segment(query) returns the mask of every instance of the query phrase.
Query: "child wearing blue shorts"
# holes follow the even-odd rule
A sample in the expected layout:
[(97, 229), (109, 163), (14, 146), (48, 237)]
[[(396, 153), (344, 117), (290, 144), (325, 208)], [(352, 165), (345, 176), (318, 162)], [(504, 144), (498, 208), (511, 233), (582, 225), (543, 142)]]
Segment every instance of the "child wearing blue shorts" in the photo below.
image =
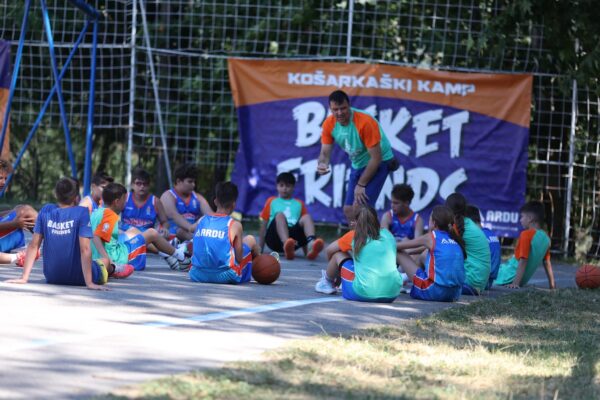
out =
[[(456, 234), (453, 228), (454, 216), (450, 208), (443, 206), (435, 206), (432, 211), (429, 222), (430, 232), (415, 239), (398, 242), (396, 246), (398, 250), (397, 260), (408, 276), (413, 282), (413, 286), (410, 292), (410, 296), (415, 299), (430, 301), (452, 302), (459, 299), (465, 279), (464, 264), (465, 251), (463, 239)], [(424, 247), (427, 249), (418, 258), (418, 264), (405, 250), (411, 249)]]
[(90, 225), (89, 213), (85, 208), (77, 206), (79, 199), (79, 185), (73, 178), (61, 178), (55, 186), (55, 194), (59, 204), (48, 204), (43, 207), (38, 216), (34, 229), (33, 237), (27, 248), (22, 275), (20, 279), (9, 280), (13, 283), (27, 283), (35, 258), (43, 241), (43, 272), (47, 282), (51, 284), (85, 286), (89, 289), (96, 290), (105, 290), (103, 284), (107, 282), (108, 272), (106, 267), (108, 260), (100, 260), (92, 261), (90, 246), (90, 240), (93, 235)]
[(262, 253), (254, 237), (250, 235), (244, 237), (242, 224), (238, 221), (234, 220), (230, 215), (235, 208), (238, 192), (237, 186), (230, 182), (222, 182), (217, 184), (215, 191), (216, 195), (215, 202), (217, 208), (216, 212), (204, 216), (199, 220), (197, 228), (193, 238), (193, 246), (192, 267), (189, 273), (190, 280), (196, 282), (230, 284), (238, 284), (250, 281), (252, 270), (252, 258)]
[(402, 287), (402, 279), (396, 267), (396, 242), (392, 234), (386, 229), (381, 228), (375, 210), (369, 206), (359, 206), (356, 216), (355, 230), (348, 233), (327, 248), (327, 254), (329, 261), (327, 270), (322, 272), (322, 276), (315, 286), (315, 291), (326, 294), (333, 294), (337, 292), (334, 283), (341, 278), (342, 296), (348, 300), (367, 302), (393, 302), (399, 294)]

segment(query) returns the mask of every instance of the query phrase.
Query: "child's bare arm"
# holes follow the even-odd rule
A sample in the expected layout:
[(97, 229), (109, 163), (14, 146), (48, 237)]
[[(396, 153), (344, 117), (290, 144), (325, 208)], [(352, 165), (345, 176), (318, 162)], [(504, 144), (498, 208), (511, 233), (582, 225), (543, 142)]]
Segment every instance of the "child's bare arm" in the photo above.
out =
[(388, 231), (391, 223), (391, 217), (390, 212), (385, 212), (381, 219), (380, 226), (381, 224), (381, 228), (388, 229)]
[(423, 235), (424, 233), (424, 224), (423, 219), (419, 216), (416, 221), (415, 224), (414, 237), (419, 237)]
[(21, 278), (15, 279), (7, 280), (8, 283), (16, 283), (23, 284), (27, 283), (38, 251), (41, 245), (43, 238), (42, 234), (34, 233), (32, 239), (29, 244), (26, 250), (26, 254)]
[(95, 247), (100, 254), (102, 258), (109, 260), (109, 263), (113, 263), (111, 259), (108, 255), (104, 247), (104, 244), (101, 238), (96, 235), (94, 235), (92, 241)]
[(259, 238), (258, 245), (262, 253), (262, 251), (264, 251), (265, 240), (266, 232), (267, 227), (266, 226), (267, 222), (265, 220), (261, 220), (260, 224), (259, 233)]
[(241, 263), (243, 260), (243, 232), (241, 223), (235, 221), (231, 227), (231, 232), (233, 235), (232, 243), (233, 243), (235, 258), (238, 263)]
[(83, 274), (86, 285), (87, 288), (93, 290), (107, 290), (107, 288), (97, 285), (93, 282), (91, 266), (92, 258), (90, 243), (90, 239), (83, 237), (79, 237), (80, 253), (82, 269)]
[(404, 250), (423, 247), (427, 248), (431, 248), (431, 239), (429, 234), (426, 234), (411, 240), (404, 240), (396, 243), (397, 250)]
[(553, 272), (553, 270), (550, 259), (547, 259), (543, 260), (543, 263), (548, 280), (549, 286), (550, 289), (554, 289), (556, 288), (555, 283)]
[(521, 281), (525, 271), (528, 259), (524, 258), (520, 258), (518, 264), (517, 271), (514, 279), (512, 283), (507, 285), (506, 286), (506, 287), (511, 288), (520, 288), (521, 286)]

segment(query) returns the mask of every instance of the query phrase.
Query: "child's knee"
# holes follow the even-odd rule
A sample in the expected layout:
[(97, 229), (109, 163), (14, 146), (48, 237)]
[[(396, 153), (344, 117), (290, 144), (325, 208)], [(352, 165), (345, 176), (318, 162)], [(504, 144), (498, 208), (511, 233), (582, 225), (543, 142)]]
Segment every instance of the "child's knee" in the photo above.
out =
[(253, 235), (246, 235), (243, 240), (243, 242), (249, 246), (251, 248), (255, 246), (256, 244), (256, 240)]

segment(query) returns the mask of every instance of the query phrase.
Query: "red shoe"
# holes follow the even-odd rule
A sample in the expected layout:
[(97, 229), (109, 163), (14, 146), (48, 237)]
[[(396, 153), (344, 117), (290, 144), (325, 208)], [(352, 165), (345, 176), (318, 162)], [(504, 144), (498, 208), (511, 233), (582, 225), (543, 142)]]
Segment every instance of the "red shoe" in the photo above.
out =
[(133, 266), (132, 266), (128, 264), (113, 264), (114, 268), (114, 270), (110, 275), (110, 277), (117, 279), (123, 279), (129, 277), (132, 273), (133, 275), (134, 270)]
[[(17, 266), (22, 268), (24, 265), (26, 254), (26, 250), (24, 250), (17, 253), (17, 258), (15, 262), (15, 263)], [(35, 260), (38, 260), (40, 257), (40, 252), (38, 248), (36, 255)]]
[(283, 246), (284, 252), (286, 259), (290, 260), (294, 259), (295, 255), (295, 250), (296, 242), (293, 238), (288, 238), (285, 242)]
[(318, 238), (313, 241), (313, 242), (311, 250), (307, 255), (307, 259), (312, 260), (316, 259), (321, 251), (322, 251), (324, 247), (324, 243), (322, 239)]

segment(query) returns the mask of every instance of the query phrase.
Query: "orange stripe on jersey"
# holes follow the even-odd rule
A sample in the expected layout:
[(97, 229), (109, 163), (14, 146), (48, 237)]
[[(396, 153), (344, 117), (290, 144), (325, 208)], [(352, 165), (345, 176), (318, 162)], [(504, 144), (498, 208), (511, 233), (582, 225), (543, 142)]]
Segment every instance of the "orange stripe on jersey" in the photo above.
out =
[(10, 229), (0, 230), (0, 238), (2, 238), (9, 235), (14, 232), (20, 228), (14, 228)]
[(114, 229), (119, 220), (119, 216), (113, 211), (107, 208), (108, 209), (104, 209), (103, 215), (101, 220), (93, 233), (105, 242), (110, 242)]

